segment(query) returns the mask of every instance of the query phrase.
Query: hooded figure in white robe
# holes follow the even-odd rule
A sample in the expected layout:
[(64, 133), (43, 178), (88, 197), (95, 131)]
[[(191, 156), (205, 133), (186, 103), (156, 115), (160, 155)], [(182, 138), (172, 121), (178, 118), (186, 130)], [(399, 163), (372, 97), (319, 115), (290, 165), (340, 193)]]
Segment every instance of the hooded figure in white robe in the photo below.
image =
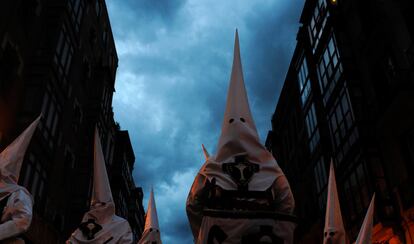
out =
[(250, 110), (244, 83), (239, 47), (238, 33), (236, 29), (234, 56), (226, 107), (221, 135), (219, 140), (216, 154), (209, 156), (205, 149), (206, 161), (195, 178), (187, 199), (186, 209), (193, 235), (196, 243), (292, 243), (295, 224), (290, 217), (294, 210), (294, 199), (288, 181), (272, 155), (261, 143)]
[(138, 243), (139, 244), (162, 244), (161, 238), (160, 235), (160, 228), (159, 228), (157, 212), (154, 197), (153, 189), (151, 189), (151, 192), (146, 215), (145, 222), (144, 230), (141, 238)]
[(325, 220), (324, 235), (323, 244), (343, 244), (348, 243), (343, 222), (342, 217), (338, 195), (337, 190), (335, 174), (334, 169), (333, 163), (331, 160), (330, 169), (329, 179), (328, 186), (328, 190), (326, 210)]
[(111, 244), (131, 244), (133, 241), (133, 235), (128, 221), (116, 215), (115, 214), (115, 208), (108, 178), (100, 140), (97, 130), (95, 128), (94, 159), (94, 172), (93, 189), (90, 210), (86, 212), (80, 225), (71, 236), (67, 242), (70, 244), (91, 243), (102, 244), (100, 243)]
[(34, 132), (39, 122), (41, 116), (39, 116), (30, 126), (5, 149), (0, 153), (0, 211), (1, 215), (0, 224), (0, 243), (24, 243), (24, 241), (17, 237), (27, 231), (30, 226), (32, 218), (33, 199), (30, 193), (23, 187), (18, 184), (19, 177), (21, 168), (27, 148), (30, 142)]
[(372, 242), (373, 226), (374, 210), (375, 198), (375, 194), (374, 194), (371, 201), (365, 217), (361, 228), (356, 241), (355, 244), (367, 244), (367, 243), (371, 244)]

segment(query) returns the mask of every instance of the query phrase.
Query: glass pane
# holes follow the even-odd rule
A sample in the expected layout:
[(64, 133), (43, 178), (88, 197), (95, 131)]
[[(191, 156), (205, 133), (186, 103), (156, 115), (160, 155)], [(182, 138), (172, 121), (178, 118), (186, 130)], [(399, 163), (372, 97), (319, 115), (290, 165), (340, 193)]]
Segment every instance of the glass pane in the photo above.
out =
[(349, 103), (347, 98), (347, 94), (345, 93), (344, 92), (342, 99), (341, 98), (342, 109), (344, 114), (348, 112), (349, 108)]
[(326, 66), (328, 66), (330, 62), (330, 58), (328, 50), (325, 50), (323, 57), (325, 65)]
[(333, 38), (332, 36), (331, 38), (328, 45), (329, 47), (329, 51), (331, 54), (332, 55), (336, 52)]

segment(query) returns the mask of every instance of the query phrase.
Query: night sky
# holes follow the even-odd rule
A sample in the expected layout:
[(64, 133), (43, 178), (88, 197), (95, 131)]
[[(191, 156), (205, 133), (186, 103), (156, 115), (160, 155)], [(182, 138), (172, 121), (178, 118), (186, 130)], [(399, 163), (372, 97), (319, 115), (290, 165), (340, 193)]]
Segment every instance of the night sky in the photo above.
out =
[(164, 243), (192, 243), (192, 237), (185, 212), (185, 201), (195, 175), (205, 160), (200, 146), (203, 142), (211, 154), (215, 153), (224, 113), (226, 96), (231, 69), (235, 29), (239, 31), (241, 54), (247, 91), (252, 112), (262, 143), (271, 127), (271, 120), (296, 42), (296, 36), (299, 25), (299, 17), (305, 0), (263, 0), (259, 1), (239, 0), (106, 0), (119, 59), (113, 104), (116, 121), (120, 122), (121, 128), (129, 131), (133, 145), (136, 161), (133, 173), (136, 184), (143, 187), (145, 195), (143, 203), (146, 209), (151, 185), (153, 185), (160, 224), (161, 237)]

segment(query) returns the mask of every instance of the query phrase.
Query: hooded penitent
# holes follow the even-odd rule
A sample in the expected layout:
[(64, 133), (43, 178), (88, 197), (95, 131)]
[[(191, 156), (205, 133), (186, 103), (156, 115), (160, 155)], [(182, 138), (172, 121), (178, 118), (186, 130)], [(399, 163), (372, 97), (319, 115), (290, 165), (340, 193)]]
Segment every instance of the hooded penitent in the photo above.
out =
[(356, 241), (355, 244), (363, 244), (372, 243), (373, 223), (374, 212), (375, 194), (374, 194), (371, 201), (365, 217), (361, 228)]
[[(215, 177), (217, 185), (225, 189), (233, 189), (239, 186), (244, 187), (248, 184), (249, 190), (263, 191), (267, 189), (272, 185), (276, 178), (283, 174), (272, 155), (260, 142), (255, 124), (251, 113), (245, 88), (240, 54), (238, 34), (236, 32), (233, 63), (223, 123), (216, 154), (207, 164), (206, 162), (200, 172), (210, 180)], [(253, 176), (241, 175), (240, 180), (235, 180), (235, 176), (229, 173), (230, 169), (223, 173), (222, 168), (224, 164), (232, 167), (228, 164), (242, 158), (251, 163), (245, 164), (246, 168), (242, 171), (252, 175)], [(260, 168), (260, 176), (254, 174), (258, 167)]]
[(153, 189), (151, 189), (151, 193), (148, 205), (145, 221), (145, 225), (143, 233), (141, 238), (138, 244), (161, 244), (160, 230), (159, 228), (157, 212), (154, 197)]
[(330, 165), (330, 170), (328, 186), (328, 190), (326, 211), (325, 220), (324, 235), (324, 239), (323, 243), (326, 244), (334, 243), (335, 244), (345, 244), (347, 240), (343, 223), (342, 217), (338, 195), (337, 191), (335, 175), (333, 163), (332, 161)]
[(28, 146), (41, 117), (40, 115), (30, 126), (5, 149), (0, 153), (0, 212), (1, 216), (0, 223), (0, 240), (16, 236), (26, 231), (29, 227), (31, 222), (33, 201), (30, 193), (23, 187), (17, 184), (19, 177), (22, 164)]
[[(195, 178), (187, 200), (187, 213), (196, 243), (205, 243), (214, 240), (222, 240), (226, 243), (239, 243), (265, 232), (270, 235), (276, 235), (287, 243), (290, 243), (293, 233), (294, 225), (284, 224), (271, 218), (244, 218), (230, 209), (243, 209), (249, 212), (264, 209), (271, 212), (277, 211), (287, 213), (292, 213), (294, 208), (294, 200), (288, 183), (282, 171), (271, 154), (260, 142), (254, 121), (251, 113), (245, 88), (240, 54), (238, 33), (236, 29), (233, 63), (222, 129), (215, 155), (208, 155), (203, 147), (206, 157), (206, 161)], [(223, 218), (216, 212), (223, 210), (233, 216), (239, 215), (233, 219)], [(263, 226), (267, 226), (258, 234), (252, 233)], [(273, 199), (263, 199), (269, 196)], [(214, 216), (208, 215), (213, 212)]]
[(106, 170), (106, 168), (100, 140), (97, 129), (95, 130), (94, 149), (94, 160), (93, 189), (90, 209), (84, 216), (82, 222), (72, 235), (68, 241), (68, 243), (104, 243), (111, 244), (132, 243), (133, 239), (131, 229), (128, 222), (115, 214), (115, 207)]

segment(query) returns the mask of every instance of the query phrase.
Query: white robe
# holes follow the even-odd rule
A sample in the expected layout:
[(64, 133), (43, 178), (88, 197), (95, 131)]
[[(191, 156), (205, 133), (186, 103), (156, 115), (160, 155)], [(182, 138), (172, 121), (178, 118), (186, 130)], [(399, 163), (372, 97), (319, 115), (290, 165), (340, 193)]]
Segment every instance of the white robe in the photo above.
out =
[[(17, 239), (12, 237), (17, 236), (27, 231), (30, 226), (32, 218), (32, 211), (33, 201), (31, 196), (29, 192), (23, 187), (18, 186), (13, 192), (5, 194), (0, 198), (3, 199), (9, 195), (6, 206), (1, 214), (0, 227), (0, 240), (8, 240), (4, 243), (18, 243)], [(5, 193), (0, 190), (0, 194)]]
[[(205, 176), (199, 173), (196, 177), (188, 196), (186, 209), (193, 234), (196, 243), (207, 243), (207, 240), (212, 227), (215, 225), (219, 226), (220, 228), (227, 236), (224, 243), (241, 243), (241, 238), (246, 235), (255, 234), (258, 230), (259, 226), (264, 225), (272, 226), (273, 230), (273, 234), (283, 239), (285, 244), (293, 243), (293, 234), (296, 224), (288, 221), (278, 221), (271, 219), (230, 219), (207, 216), (203, 216), (203, 211), (205, 206), (205, 202), (202, 195), (206, 194), (209, 182)], [(281, 174), (274, 182), (271, 187), (272, 192), (275, 197), (276, 211), (288, 214), (293, 214), (295, 203), (287, 180), (285, 176)]]
[(94, 219), (97, 224), (101, 225), (102, 229), (96, 233), (95, 237), (91, 240), (87, 240), (80, 229), (76, 229), (67, 242), (69, 244), (97, 243), (98, 244), (104, 243), (107, 244), (131, 244), (133, 241), (133, 237), (131, 229), (128, 221), (114, 214), (108, 215), (106, 214), (114, 211), (107, 208), (113, 208), (113, 204), (108, 204), (108, 205), (99, 209), (92, 209), (84, 215), (82, 223), (90, 219)]

